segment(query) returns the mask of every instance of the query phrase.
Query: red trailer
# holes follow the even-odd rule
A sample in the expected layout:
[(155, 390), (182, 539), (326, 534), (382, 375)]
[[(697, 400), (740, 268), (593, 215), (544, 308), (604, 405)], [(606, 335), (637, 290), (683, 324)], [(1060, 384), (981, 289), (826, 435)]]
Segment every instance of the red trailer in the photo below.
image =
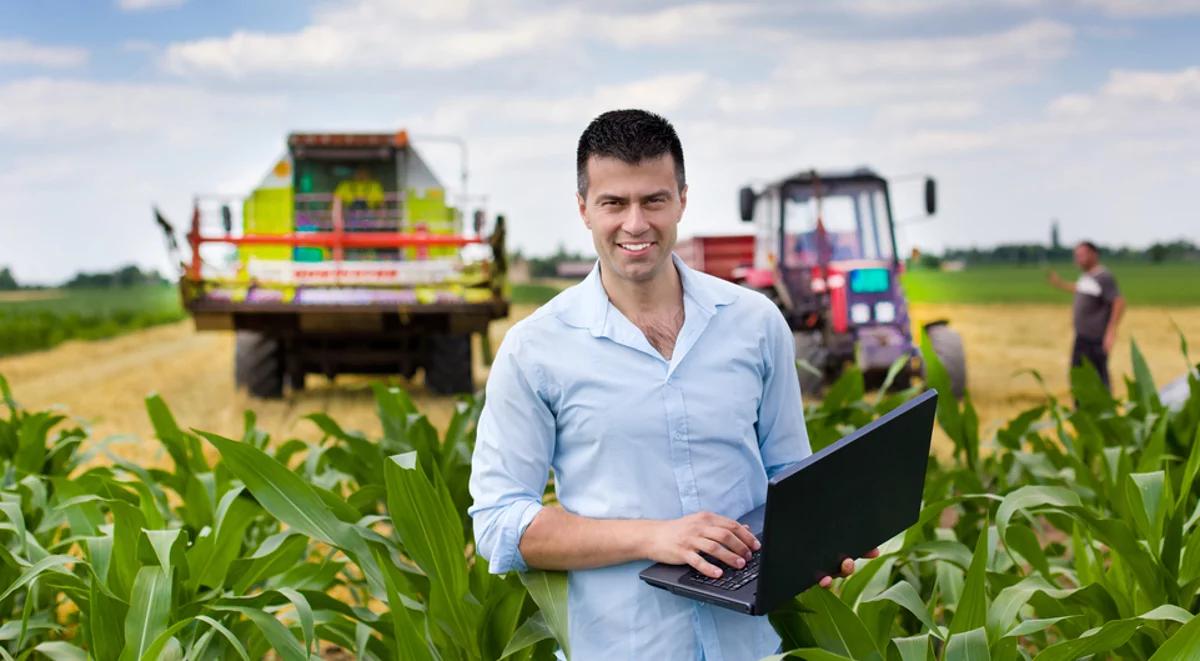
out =
[(719, 236), (696, 236), (679, 242), (674, 250), (689, 267), (735, 282), (742, 280), (739, 270), (752, 267), (754, 261), (755, 235), (721, 235)]

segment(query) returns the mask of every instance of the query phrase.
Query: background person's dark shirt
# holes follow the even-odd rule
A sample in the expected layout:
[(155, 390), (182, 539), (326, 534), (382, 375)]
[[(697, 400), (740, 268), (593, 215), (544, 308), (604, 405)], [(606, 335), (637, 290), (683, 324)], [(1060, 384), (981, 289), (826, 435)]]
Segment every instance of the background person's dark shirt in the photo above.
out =
[(1074, 330), (1077, 336), (1088, 340), (1099, 341), (1103, 339), (1112, 313), (1113, 302), (1120, 293), (1117, 284), (1111, 273), (1103, 267), (1098, 267), (1091, 272), (1083, 274), (1076, 282), (1073, 309)]

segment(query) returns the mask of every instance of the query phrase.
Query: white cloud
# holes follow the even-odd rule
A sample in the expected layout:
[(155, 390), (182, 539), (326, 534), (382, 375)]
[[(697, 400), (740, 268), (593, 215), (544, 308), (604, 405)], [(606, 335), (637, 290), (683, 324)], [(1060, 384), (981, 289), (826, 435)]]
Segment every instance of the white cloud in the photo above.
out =
[(267, 115), (278, 112), (282, 102), (278, 97), (258, 94), (227, 95), (176, 84), (113, 83), (40, 77), (17, 80), (0, 85), (0, 136), (13, 140), (59, 143), (77, 141), (81, 138), (98, 139), (120, 136), (151, 136), (156, 139), (188, 140), (203, 139), (206, 131), (213, 131), (232, 119)]
[(160, 9), (177, 8), (185, 4), (187, 0), (117, 0), (116, 4), (119, 9), (123, 11), (130, 12)]
[(6, 39), (0, 38), (0, 66), (7, 65), (30, 65), (48, 68), (62, 69), (79, 67), (87, 63), (90, 55), (85, 48), (77, 47), (51, 46), (36, 44), (24, 39)]
[[(1068, 25), (1046, 20), (1034, 20), (1006, 30), (974, 35), (911, 39), (844, 40), (802, 40), (782, 54), (782, 60), (768, 82), (734, 84), (719, 92), (718, 105), (729, 113), (753, 112), (767, 114), (787, 109), (865, 107), (884, 107), (919, 103), (928, 108), (944, 108), (929, 119), (970, 116), (986, 96), (994, 95), (1015, 84), (1039, 79), (1046, 65), (1070, 54), (1076, 32)], [(905, 112), (892, 112), (893, 121)]]
[(1163, 103), (1174, 103), (1179, 101), (1200, 100), (1200, 67), (1192, 67), (1182, 70), (1169, 72), (1114, 70), (1104, 88), (1104, 93), (1111, 96), (1153, 100)]
[(975, 0), (969, 3), (958, 0), (838, 0), (825, 5), (831, 9), (868, 18), (906, 18), (921, 15), (937, 14), (942, 16), (955, 13), (962, 14), (990, 9), (1039, 11), (1037, 10), (1077, 10), (1085, 12), (1098, 11), (1113, 17), (1148, 18), (1200, 13), (1200, 0)]
[(1133, 17), (1156, 17), (1200, 13), (1200, 0), (1076, 0), (1077, 4), (1085, 8), (1098, 9), (1112, 16)]
[(551, 52), (580, 49), (587, 40), (629, 49), (643, 46), (662, 46), (738, 32), (736, 20), (754, 13), (753, 7), (735, 4), (701, 3), (628, 13), (591, 11), (584, 5), (561, 5), (548, 9), (527, 9), (510, 2), (393, 3), (382, 0), (359, 0), (349, 5), (327, 8), (317, 13), (310, 25), (293, 32), (278, 33), (239, 30), (230, 35), (171, 44), (164, 54), (163, 65), (176, 74), (212, 75), (234, 79), (274, 74), (320, 75), (411, 70), (449, 70), (519, 56), (533, 56), (552, 63)]

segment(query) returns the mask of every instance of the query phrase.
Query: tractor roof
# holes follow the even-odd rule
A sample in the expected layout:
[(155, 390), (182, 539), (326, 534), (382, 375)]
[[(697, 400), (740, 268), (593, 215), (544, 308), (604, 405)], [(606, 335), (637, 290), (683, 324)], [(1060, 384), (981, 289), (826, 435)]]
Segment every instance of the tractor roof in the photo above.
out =
[(853, 170), (845, 170), (819, 171), (812, 169), (799, 172), (772, 183), (770, 187), (782, 186), (791, 184), (804, 185), (812, 185), (814, 181), (818, 181), (832, 184), (837, 183), (887, 183), (884, 178), (872, 170), (866, 167), (861, 167)]
[(401, 148), (408, 145), (408, 136), (406, 131), (402, 130), (391, 133), (292, 133), (288, 137), (288, 143), (289, 147), (303, 146), (308, 147), (396, 147)]

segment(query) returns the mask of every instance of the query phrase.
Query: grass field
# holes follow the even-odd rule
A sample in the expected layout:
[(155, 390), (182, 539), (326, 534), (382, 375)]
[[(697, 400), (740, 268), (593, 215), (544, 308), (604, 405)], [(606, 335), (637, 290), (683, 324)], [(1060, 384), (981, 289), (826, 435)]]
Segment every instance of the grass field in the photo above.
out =
[[(913, 269), (902, 277), (909, 301), (921, 303), (1070, 303), (1070, 296), (1050, 286), (1046, 278), (1046, 268), (1042, 266), (970, 266), (960, 273)], [(1120, 289), (1130, 305), (1176, 306), (1200, 306), (1200, 263), (1175, 263), (1153, 264), (1142, 262), (1114, 262), (1107, 265), (1116, 278)], [(1059, 263), (1052, 266), (1065, 279), (1072, 282), (1079, 274), (1074, 264)]]
[(50, 348), (70, 339), (97, 339), (111, 337), (124, 332), (179, 320), (184, 316), (176, 288), (172, 286), (145, 286), (123, 289), (18, 291), (0, 295), (0, 356)]

